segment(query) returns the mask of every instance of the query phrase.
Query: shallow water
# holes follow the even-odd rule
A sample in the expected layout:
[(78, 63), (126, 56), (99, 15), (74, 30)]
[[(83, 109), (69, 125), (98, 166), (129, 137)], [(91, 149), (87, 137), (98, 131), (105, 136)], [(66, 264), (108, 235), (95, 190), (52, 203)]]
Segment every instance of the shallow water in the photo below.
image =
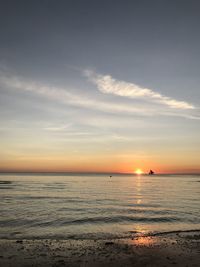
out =
[(52, 174), (14, 174), (10, 175), (0, 174), (0, 238), (62, 238), (83, 239), (114, 238), (127, 237), (139, 233), (159, 232), (183, 230), (200, 229), (200, 175), (157, 175), (151, 176), (119, 175), (115, 175), (111, 178), (107, 175), (74, 175), (64, 174), (60, 175)]

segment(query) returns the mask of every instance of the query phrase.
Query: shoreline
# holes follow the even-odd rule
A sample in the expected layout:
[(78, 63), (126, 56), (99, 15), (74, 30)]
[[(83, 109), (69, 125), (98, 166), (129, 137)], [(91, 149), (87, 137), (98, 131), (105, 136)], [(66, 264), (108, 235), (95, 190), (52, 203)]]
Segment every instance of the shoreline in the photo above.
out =
[(0, 240), (13, 240), (11, 241), (18, 240), (46, 240), (65, 240), (78, 241), (83, 240), (81, 241), (88, 240), (92, 241), (105, 240), (122, 240), (120, 239), (126, 240), (141, 237), (152, 237), (157, 236), (157, 237), (165, 235), (175, 234), (188, 233), (199, 233), (200, 235), (200, 229), (188, 229), (186, 230), (182, 230), (162, 231), (154, 231), (146, 232), (132, 231), (128, 231), (127, 234), (117, 235), (113, 235), (106, 234), (102, 236), (99, 236), (94, 233), (91, 236), (91, 233), (86, 234), (82, 235), (75, 235), (71, 234), (68, 236), (54, 235), (56, 236), (22, 236), (24, 237), (18, 236), (11, 236), (13, 237), (2, 236), (1, 235)]
[(39, 266), (37, 267), (50, 266), (55, 267), (68, 266), (72, 267), (79, 266), (98, 267), (113, 266), (135, 266), (139, 267), (146, 266), (183, 266), (194, 267), (200, 266), (200, 230), (189, 230), (187, 231), (178, 231), (156, 234), (135, 236), (131, 238), (91, 240), (87, 239), (83, 240), (63, 239), (19, 239), (0, 239), (0, 266), (8, 267), (8, 266), (12, 267)]

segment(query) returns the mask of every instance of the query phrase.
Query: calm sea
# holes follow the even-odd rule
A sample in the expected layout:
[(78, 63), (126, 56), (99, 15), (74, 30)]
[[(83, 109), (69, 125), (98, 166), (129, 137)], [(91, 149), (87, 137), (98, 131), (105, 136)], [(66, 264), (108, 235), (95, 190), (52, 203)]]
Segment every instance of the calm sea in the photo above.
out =
[(10, 175), (0, 174), (0, 238), (46, 238), (81, 239), (114, 238), (127, 237), (139, 233), (152, 233), (170, 231), (200, 229), (200, 175), (156, 175), (152, 176), (120, 175), (113, 175), (110, 179), (109, 175), (98, 175), (40, 174), (14, 174)]

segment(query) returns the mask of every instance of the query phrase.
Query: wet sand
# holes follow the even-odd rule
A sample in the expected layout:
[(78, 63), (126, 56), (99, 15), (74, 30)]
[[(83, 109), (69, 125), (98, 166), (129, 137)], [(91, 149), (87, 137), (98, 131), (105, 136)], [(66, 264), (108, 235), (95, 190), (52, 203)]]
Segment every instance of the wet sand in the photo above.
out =
[(200, 231), (190, 231), (188, 232), (182, 232), (168, 233), (151, 236), (140, 236), (127, 239), (103, 240), (52, 240), (48, 239), (36, 240), (0, 240), (0, 266), (5, 267), (11, 267), (48, 266), (55, 267), (68, 266), (72, 267), (79, 266), (87, 266), (92, 267), (99, 266), (134, 266), (138, 267), (151, 266), (172, 266), (191, 267), (200, 266)]

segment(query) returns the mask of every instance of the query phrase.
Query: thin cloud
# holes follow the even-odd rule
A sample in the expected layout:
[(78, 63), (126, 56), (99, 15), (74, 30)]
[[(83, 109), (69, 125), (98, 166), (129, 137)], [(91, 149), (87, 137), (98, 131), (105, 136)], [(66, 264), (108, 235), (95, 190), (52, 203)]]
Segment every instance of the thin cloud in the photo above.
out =
[(108, 75), (102, 75), (95, 73), (96, 72), (86, 70), (84, 73), (86, 77), (88, 77), (90, 81), (94, 83), (101, 92), (108, 94), (112, 94), (124, 97), (131, 98), (137, 98), (142, 99), (146, 101), (157, 102), (157, 103), (166, 105), (171, 108), (178, 109), (196, 109), (193, 105), (189, 103), (184, 101), (180, 101), (163, 95), (157, 92), (147, 88), (144, 88), (140, 86), (133, 83), (129, 83), (124, 81), (120, 81), (113, 78), (112, 76)]
[[(164, 108), (164, 105), (154, 106), (149, 106), (147, 103), (131, 105), (130, 103), (122, 102), (115, 102), (108, 100), (102, 100), (97, 97), (87, 97), (83, 95), (70, 92), (67, 88), (64, 88), (46, 85), (24, 79), (24, 78), (9, 74), (0, 72), (0, 84), (9, 88), (25, 91), (44, 97), (52, 101), (81, 108), (100, 111), (105, 113), (126, 115), (129, 116), (157, 116), (161, 115), (164, 116), (183, 117), (189, 119), (200, 119), (197, 108), (195, 114), (189, 113), (189, 109), (191, 112), (195, 107), (187, 103), (174, 100), (160, 95), (148, 89), (142, 89), (146, 91), (139, 92), (140, 89), (136, 90), (139, 93), (134, 93), (139, 97), (146, 98), (151, 95), (151, 99), (155, 100), (157, 98), (159, 103), (168, 101), (168, 109)], [(92, 72), (87, 71), (85, 75), (98, 86), (99, 90), (108, 93), (126, 96), (133, 98), (134, 89), (130, 89), (133, 84), (131, 84), (114, 80), (111, 76), (106, 76), (98, 75)], [(176, 109), (169, 109), (169, 103), (175, 107), (176, 105)], [(185, 109), (184, 114), (181, 110)]]
[(152, 110), (140, 107), (134, 107), (128, 106), (124, 104), (119, 105), (115, 103), (106, 102), (92, 98), (86, 97), (83, 95), (72, 94), (69, 90), (63, 88), (45, 85), (35, 82), (27, 80), (17, 76), (11, 75), (3, 75), (0, 72), (0, 83), (9, 88), (11, 88), (30, 92), (53, 100), (62, 103), (78, 107), (96, 110), (113, 113), (120, 113), (144, 115), (148, 113), (148, 115), (154, 114), (154, 110)]

